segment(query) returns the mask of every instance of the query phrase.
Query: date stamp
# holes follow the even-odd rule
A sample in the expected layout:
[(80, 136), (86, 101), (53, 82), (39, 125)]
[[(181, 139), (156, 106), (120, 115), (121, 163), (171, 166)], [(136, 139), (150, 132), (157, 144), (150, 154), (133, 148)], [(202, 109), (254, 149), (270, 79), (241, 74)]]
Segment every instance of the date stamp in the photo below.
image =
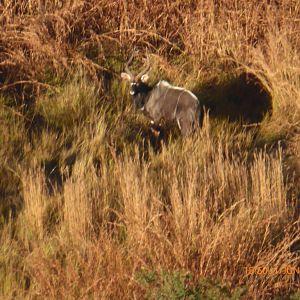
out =
[(277, 275), (293, 275), (297, 274), (300, 275), (300, 267), (296, 267), (287, 265), (285, 266), (277, 267), (259, 266), (255, 266), (245, 267), (245, 271), (246, 275), (258, 275), (262, 276)]

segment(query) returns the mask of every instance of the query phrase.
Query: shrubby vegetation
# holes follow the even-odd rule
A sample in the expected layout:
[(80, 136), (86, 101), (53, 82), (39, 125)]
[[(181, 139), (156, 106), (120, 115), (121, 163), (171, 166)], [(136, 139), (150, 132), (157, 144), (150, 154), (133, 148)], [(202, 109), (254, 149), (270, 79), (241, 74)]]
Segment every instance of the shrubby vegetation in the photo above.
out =
[[(0, 299), (51, 298), (144, 299), (298, 299), (299, 276), (246, 274), (246, 267), (262, 266), (273, 268), (284, 266), (299, 267), (300, 126), (300, 4), (296, 1), (130, 1), (8, 1), (0, 4), (0, 170)], [(198, 96), (205, 109), (202, 129), (183, 139), (176, 128), (165, 128), (160, 136), (151, 130), (147, 119), (132, 108), (127, 88), (118, 77), (134, 48), (137, 52), (133, 68), (139, 68), (147, 51), (152, 62), (151, 79), (152, 84), (161, 78), (190, 89)]]

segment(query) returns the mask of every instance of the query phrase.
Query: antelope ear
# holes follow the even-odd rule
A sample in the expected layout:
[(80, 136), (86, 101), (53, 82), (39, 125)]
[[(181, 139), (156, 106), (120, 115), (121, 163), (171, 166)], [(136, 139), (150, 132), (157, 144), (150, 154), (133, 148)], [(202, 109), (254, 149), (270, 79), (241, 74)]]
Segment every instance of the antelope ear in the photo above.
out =
[(144, 74), (143, 76), (142, 74), (141, 80), (143, 83), (147, 83), (149, 79), (149, 75), (148, 74)]
[(124, 72), (121, 73), (121, 78), (124, 80), (131, 81), (131, 76), (128, 74)]

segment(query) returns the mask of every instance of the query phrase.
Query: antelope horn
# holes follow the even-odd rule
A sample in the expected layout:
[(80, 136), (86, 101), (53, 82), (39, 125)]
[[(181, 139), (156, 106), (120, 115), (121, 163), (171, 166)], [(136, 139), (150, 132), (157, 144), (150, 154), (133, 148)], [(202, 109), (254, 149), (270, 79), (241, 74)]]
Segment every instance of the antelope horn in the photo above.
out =
[(132, 54), (130, 58), (126, 64), (125, 66), (125, 70), (128, 75), (130, 75), (131, 79), (134, 79), (134, 77), (133, 73), (129, 70), (129, 66), (133, 59), (134, 55)]
[(136, 76), (136, 79), (140, 79), (138, 78), (142, 77), (142, 75), (146, 74), (150, 68), (150, 62), (148, 54), (147, 56), (146, 67), (144, 67), (140, 73)]

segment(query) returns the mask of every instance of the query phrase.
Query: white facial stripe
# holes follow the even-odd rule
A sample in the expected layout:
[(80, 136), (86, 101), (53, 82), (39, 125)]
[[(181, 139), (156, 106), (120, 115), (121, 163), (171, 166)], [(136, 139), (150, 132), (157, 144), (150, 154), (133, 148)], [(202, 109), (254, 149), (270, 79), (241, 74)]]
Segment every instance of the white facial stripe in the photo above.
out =
[(134, 86), (136, 86), (136, 83), (135, 82), (131, 82), (130, 85), (131, 90), (130, 91), (130, 95), (135, 95), (135, 91), (133, 89)]

